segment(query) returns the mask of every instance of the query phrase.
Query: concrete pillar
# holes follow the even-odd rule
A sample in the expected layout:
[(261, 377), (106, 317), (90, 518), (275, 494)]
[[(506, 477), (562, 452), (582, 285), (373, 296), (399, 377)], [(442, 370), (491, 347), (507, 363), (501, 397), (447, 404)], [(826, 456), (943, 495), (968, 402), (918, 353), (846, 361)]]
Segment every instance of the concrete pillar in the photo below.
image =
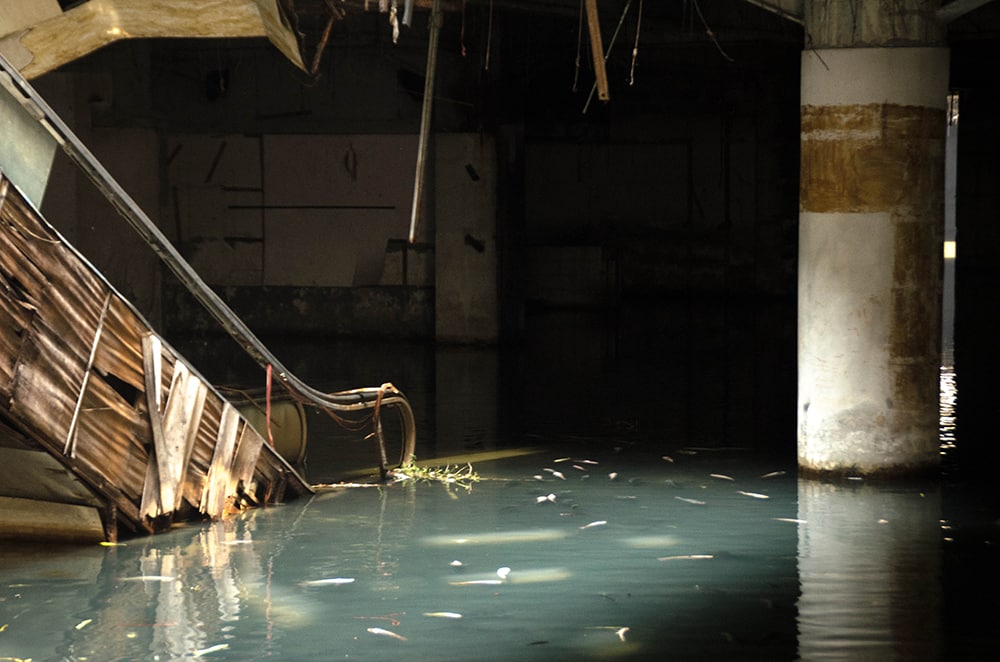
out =
[(942, 236), (948, 49), (933, 46), (943, 35), (914, 8), (890, 16), (882, 4), (866, 0), (853, 16), (837, 5), (811, 0), (806, 4), (806, 30), (817, 47), (803, 51), (801, 101), (801, 169), (798, 318), (798, 455), (800, 470), (806, 473), (900, 474), (927, 471), (938, 464), (938, 375), (940, 360)]

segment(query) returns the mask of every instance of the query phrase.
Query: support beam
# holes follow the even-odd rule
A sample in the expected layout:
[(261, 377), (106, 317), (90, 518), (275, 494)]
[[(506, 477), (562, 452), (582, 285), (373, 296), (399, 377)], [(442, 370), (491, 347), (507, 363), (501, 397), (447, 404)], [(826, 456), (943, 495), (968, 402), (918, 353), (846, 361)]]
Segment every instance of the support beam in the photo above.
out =
[[(948, 50), (940, 47), (862, 48), (843, 47), (850, 36), (833, 31), (826, 33), (839, 47), (805, 51), (802, 58), (798, 358), (798, 453), (800, 470), (806, 473), (912, 474), (934, 469), (939, 464), (937, 423), (941, 309), (941, 271)], [(875, 36), (870, 22), (865, 30), (866, 41)]]

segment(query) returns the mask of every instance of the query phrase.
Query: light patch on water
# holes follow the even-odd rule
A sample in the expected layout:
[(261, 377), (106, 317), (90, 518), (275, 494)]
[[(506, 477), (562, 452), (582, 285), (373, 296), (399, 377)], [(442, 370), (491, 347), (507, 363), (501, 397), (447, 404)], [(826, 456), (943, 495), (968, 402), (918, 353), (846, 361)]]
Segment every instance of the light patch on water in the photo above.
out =
[(672, 535), (648, 535), (646, 536), (635, 536), (622, 539), (622, 543), (628, 547), (642, 549), (650, 549), (674, 546), (678, 543), (677, 537)]
[(558, 540), (567, 536), (567, 532), (555, 529), (531, 529), (500, 532), (490, 532), (451, 534), (425, 537), (420, 540), (424, 544), (434, 546), (469, 545), (485, 545), (536, 542)]

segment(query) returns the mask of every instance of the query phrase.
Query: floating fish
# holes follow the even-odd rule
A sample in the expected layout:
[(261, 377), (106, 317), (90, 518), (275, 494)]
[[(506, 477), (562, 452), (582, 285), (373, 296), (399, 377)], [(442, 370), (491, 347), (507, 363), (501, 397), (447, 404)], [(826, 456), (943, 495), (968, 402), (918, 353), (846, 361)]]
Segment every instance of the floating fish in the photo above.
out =
[(370, 627), (372, 628), (367, 628), (367, 632), (377, 635), (389, 637), (395, 639), (406, 642), (407, 638), (392, 631), (377, 627)]
[(705, 501), (689, 498), (679, 496), (675, 496), (674, 498), (683, 502), (698, 505), (705, 505)]
[(541, 495), (536, 497), (536, 503), (550, 502), (554, 503), (556, 500), (556, 494), (551, 493), (547, 495)]
[(662, 458), (664, 460), (668, 462), (673, 463), (675, 462), (673, 458), (667, 455), (663, 455)]
[(308, 587), (314, 587), (332, 585), (341, 585), (353, 583), (355, 580), (354, 578), (340, 577), (334, 577), (332, 578), (328, 578), (304, 581), (300, 583), (301, 586)]
[(593, 521), (585, 525), (578, 527), (582, 530), (606, 525), (608, 521), (602, 520), (596, 520), (598, 521)]
[(511, 572), (511, 568), (505, 566), (497, 569), (496, 574), (501, 579), (506, 579)]
[(558, 471), (553, 471), (552, 474), (553, 476), (562, 480), (566, 480), (565, 476), (560, 472)]
[(573, 464), (571, 467), (580, 471), (588, 471), (588, 469), (578, 464)]
[(712, 473), (708, 476), (718, 479), (730, 481), (734, 481), (733, 477), (723, 474), (716, 473)]
[(453, 567), (459, 567), (464, 566), (462, 562), (458, 560), (452, 560), (449, 565)]
[(746, 496), (758, 499), (768, 499), (771, 498), (767, 495), (759, 493), (738, 490), (737, 493)]
[(794, 523), (799, 524), (803, 524), (807, 523), (807, 520), (801, 519), (780, 517), (770, 518), (775, 521)]
[(92, 619), (85, 619), (76, 625), (75, 628), (77, 630), (81, 630), (92, 622)]
[(463, 617), (461, 613), (446, 611), (440, 611), (436, 612), (424, 612), (422, 616), (435, 618), (456, 619), (460, 619)]
[(662, 557), (658, 557), (658, 561), (685, 560), (698, 560), (713, 559), (715, 555), (703, 554), (692, 554), (688, 555), (679, 555)]
[(578, 461), (582, 464), (595, 465), (599, 464), (599, 462), (591, 459), (582, 459)]
[(610, 472), (608, 475), (609, 480), (614, 480), (617, 478), (618, 474), (617, 472)]
[(498, 585), (504, 583), (499, 579), (480, 579), (478, 580), (470, 580), (449, 582), (450, 585), (457, 586), (482, 585)]
[(195, 651), (193, 655), (195, 657), (199, 657), (215, 652), (223, 650), (228, 650), (230, 647), (228, 643), (222, 643), (224, 644), (219, 644)]
[(615, 634), (619, 637), (620, 641), (625, 642), (626, 638), (625, 636), (627, 632), (631, 629), (628, 627), (622, 627), (616, 630)]
[(774, 471), (761, 475), (760, 478), (765, 479), (777, 477), (785, 475), (787, 473), (784, 471), (779, 471)]
[(554, 463), (560, 463), (568, 461), (572, 460), (571, 459), (570, 457), (562, 457), (553, 460)]
[(140, 575), (142, 576), (127, 577), (121, 578), (120, 581), (137, 582), (171, 582), (176, 580), (176, 578), (172, 576), (156, 575)]

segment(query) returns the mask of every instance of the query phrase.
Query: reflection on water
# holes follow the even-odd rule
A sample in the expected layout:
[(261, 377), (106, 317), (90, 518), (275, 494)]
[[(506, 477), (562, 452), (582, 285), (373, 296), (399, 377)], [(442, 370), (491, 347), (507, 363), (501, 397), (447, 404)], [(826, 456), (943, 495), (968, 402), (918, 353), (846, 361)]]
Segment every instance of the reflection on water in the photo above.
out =
[[(963, 636), (942, 626), (943, 560), (953, 549), (942, 545), (940, 490), (933, 486), (878, 486), (859, 481), (838, 485), (797, 479), (788, 468), (759, 463), (742, 452), (701, 450), (690, 456), (671, 448), (670, 459), (629, 450), (586, 456), (598, 465), (566, 460), (550, 451), (478, 465), (484, 479), (468, 491), (434, 482), (331, 490), (306, 501), (250, 512), (231, 521), (187, 528), (118, 546), (23, 554), (6, 547), (0, 554), (0, 658), (117, 660), (204, 658), (221, 660), (416, 659), (647, 659), (668, 651), (672, 659), (961, 659), (946, 654)], [(544, 470), (559, 467), (563, 480)]]
[[(721, 660), (862, 659), (989, 659), (996, 649), (998, 514), (997, 496), (956, 483), (957, 475), (924, 484), (799, 481), (794, 470), (794, 430), (785, 408), (794, 408), (794, 348), (784, 352), (786, 336), (769, 332), (768, 319), (679, 312), (627, 328), (593, 329), (578, 312), (531, 337), (518, 352), (411, 345), (294, 345), (275, 348), (304, 379), (332, 390), (393, 381), (410, 396), (418, 420), (420, 459), (470, 454), (482, 480), (468, 491), (434, 482), (326, 490), (311, 499), (253, 511), (226, 522), (192, 526), (118, 546), (69, 549), (0, 547), (0, 658), (44, 660), (319, 660), (342, 659), (528, 660), (629, 659)], [(310, 420), (308, 478), (315, 483), (335, 481), (346, 469), (375, 466), (373, 446), (315, 416)], [(487, 461), (484, 453), (526, 447), (538, 452)], [(942, 397), (942, 439), (947, 453), (947, 397)], [(972, 592), (989, 602), (984, 610), (969, 600)]]

